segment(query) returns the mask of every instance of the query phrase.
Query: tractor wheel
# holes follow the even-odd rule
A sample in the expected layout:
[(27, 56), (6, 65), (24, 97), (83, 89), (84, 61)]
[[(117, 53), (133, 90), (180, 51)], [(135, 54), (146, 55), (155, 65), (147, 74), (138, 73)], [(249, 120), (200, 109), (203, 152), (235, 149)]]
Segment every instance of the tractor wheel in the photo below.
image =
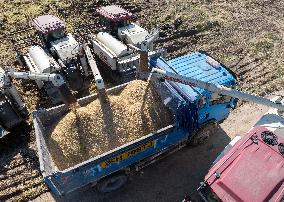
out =
[(213, 135), (214, 127), (216, 127), (216, 123), (215, 122), (211, 122), (202, 126), (193, 136), (190, 140), (189, 143), (189, 145), (194, 146), (196, 146), (204, 144), (209, 138), (209, 137)]
[(97, 183), (96, 188), (99, 192), (104, 193), (108, 193), (117, 190), (127, 183), (128, 179), (128, 176), (124, 174), (120, 173), (119, 174), (115, 174), (108, 177), (104, 178)]

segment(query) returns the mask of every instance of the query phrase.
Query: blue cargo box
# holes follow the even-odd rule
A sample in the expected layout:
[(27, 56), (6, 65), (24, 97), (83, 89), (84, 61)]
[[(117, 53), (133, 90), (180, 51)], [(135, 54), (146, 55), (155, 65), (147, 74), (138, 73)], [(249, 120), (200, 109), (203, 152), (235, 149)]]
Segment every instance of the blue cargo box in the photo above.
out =
[[(119, 147), (107, 152), (64, 170), (58, 170), (49, 152), (46, 140), (51, 134), (54, 124), (66, 114), (68, 110), (64, 105), (48, 109), (44, 109), (33, 112), (33, 119), (37, 142), (40, 164), (40, 168), (44, 178), (44, 180), (53, 193), (58, 195), (62, 195), (75, 190), (85, 185), (96, 182), (102, 178), (125, 168), (136, 165), (136, 169), (138, 169), (148, 162), (142, 160), (145, 160), (149, 157), (153, 156), (158, 153), (163, 153), (163, 150), (170, 148), (174, 150), (174, 146), (186, 141), (189, 134), (182, 129), (176, 121), (174, 124), (168, 126), (136, 140), (123, 145)], [(174, 117), (178, 116), (179, 110), (185, 101), (172, 89), (170, 85), (166, 83), (156, 83), (156, 88), (159, 92), (163, 92), (161, 95), (162, 100), (171, 98), (167, 105), (171, 110)], [(94, 94), (79, 100), (80, 105), (83, 106), (98, 98), (97, 94)], [(107, 90), (107, 94), (118, 94), (128, 83)]]

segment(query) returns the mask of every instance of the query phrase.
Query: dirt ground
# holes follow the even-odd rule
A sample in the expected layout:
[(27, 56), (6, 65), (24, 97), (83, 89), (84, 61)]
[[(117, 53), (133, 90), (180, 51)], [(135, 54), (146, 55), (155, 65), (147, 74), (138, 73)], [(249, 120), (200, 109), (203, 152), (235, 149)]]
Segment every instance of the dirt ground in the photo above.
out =
[[(29, 19), (38, 15), (49, 13), (60, 16), (66, 21), (68, 31), (79, 33), (76, 36), (98, 31), (97, 25), (98, 19), (94, 9), (101, 5), (117, 3), (136, 14), (140, 24), (148, 29), (159, 28), (160, 32), (160, 38), (157, 42), (157, 46), (166, 48), (168, 53), (166, 57), (170, 58), (199, 50), (204, 50), (225, 64), (235, 72), (239, 80), (241, 90), (262, 95), (266, 95), (283, 89), (284, 47), (284, 0), (228, 0), (211, 0), (203, 1), (191, 0), (187, 1), (177, 0), (160, 1), (156, 0), (142, 1), (137, 0), (127, 1), (101, 0), (89, 1), (65, 0), (61, 1), (53, 0), (8, 0), (0, 0), (0, 56), (1, 66), (11, 65), (20, 70), (26, 70), (17, 64), (14, 51), (11, 42), (10, 32), (27, 27)], [(229, 119), (223, 123), (214, 137), (204, 146), (193, 148), (187, 148), (145, 169), (144, 174), (135, 176), (121, 192), (106, 196), (97, 196), (102, 201), (108, 201), (114, 198), (118, 201), (144, 200), (149, 201), (176, 201), (182, 199), (183, 195), (188, 194), (196, 195), (195, 189), (215, 157), (236, 133), (245, 133), (262, 112), (258, 107), (245, 104), (235, 111)], [(34, 198), (47, 191), (40, 174), (34, 132), (30, 119), (28, 124), (19, 129), (19, 133), (8, 136), (0, 141), (0, 201), (23, 201)], [(30, 110), (51, 105), (44, 92), (38, 90), (34, 82), (30, 81), (17, 81), (16, 84)], [(82, 190), (87, 201), (93, 200), (95, 193)], [(27, 33), (23, 33), (19, 36), (30, 35)], [(88, 29), (84, 25), (89, 25)], [(17, 37), (17, 42), (21, 41)]]

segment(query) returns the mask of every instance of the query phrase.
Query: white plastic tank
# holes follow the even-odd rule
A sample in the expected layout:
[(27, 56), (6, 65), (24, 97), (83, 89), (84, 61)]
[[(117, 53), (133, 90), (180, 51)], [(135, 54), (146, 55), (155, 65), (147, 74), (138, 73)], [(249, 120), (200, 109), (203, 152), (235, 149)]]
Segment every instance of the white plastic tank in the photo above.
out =
[(32, 46), (29, 50), (29, 54), (31, 58), (32, 58), (40, 73), (50, 73), (51, 69), (51, 66), (50, 59), (46, 52), (39, 46)]
[(103, 44), (114, 53), (115, 53), (117, 57), (119, 57), (127, 55), (133, 52), (127, 48), (127, 46), (120, 41), (115, 38), (111, 35), (107, 33), (103, 32), (99, 32), (97, 35), (97, 40)]

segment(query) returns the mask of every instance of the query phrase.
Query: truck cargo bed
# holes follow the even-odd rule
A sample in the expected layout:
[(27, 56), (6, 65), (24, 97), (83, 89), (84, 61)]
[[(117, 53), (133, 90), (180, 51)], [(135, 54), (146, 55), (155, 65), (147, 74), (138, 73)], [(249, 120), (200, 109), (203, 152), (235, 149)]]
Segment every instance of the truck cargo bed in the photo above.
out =
[[(189, 134), (185, 130), (178, 126), (178, 122), (173, 123), (173, 124), (147, 135), (109, 151), (69, 168), (61, 171), (57, 169), (48, 149), (46, 139), (50, 135), (56, 124), (68, 111), (67, 106), (62, 105), (54, 108), (40, 110), (33, 112), (33, 118), (36, 134), (40, 163), (40, 167), (45, 181), (53, 193), (61, 195), (72, 191), (87, 184), (95, 182), (104, 177), (127, 167), (145, 163), (146, 159), (177, 145), (183, 145), (180, 143), (187, 141), (188, 136)], [(156, 83), (155, 87), (159, 93), (162, 100), (167, 101), (167, 106), (172, 112), (175, 118), (178, 115), (181, 104), (183, 100), (171, 87), (167, 82), (163, 83)], [(94, 94), (79, 100), (80, 105), (83, 106), (97, 99), (98, 95)], [(120, 92), (128, 83), (107, 90), (107, 94), (114, 95)]]

